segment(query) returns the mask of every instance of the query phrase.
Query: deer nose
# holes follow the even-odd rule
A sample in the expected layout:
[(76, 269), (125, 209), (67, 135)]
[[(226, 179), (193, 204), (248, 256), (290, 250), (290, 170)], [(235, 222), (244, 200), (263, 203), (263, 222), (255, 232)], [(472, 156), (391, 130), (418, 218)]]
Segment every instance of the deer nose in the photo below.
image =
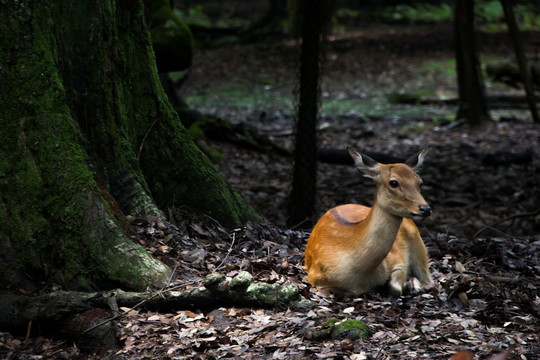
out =
[(431, 215), (431, 208), (429, 206), (425, 205), (420, 205), (419, 208), (420, 215), (425, 218)]

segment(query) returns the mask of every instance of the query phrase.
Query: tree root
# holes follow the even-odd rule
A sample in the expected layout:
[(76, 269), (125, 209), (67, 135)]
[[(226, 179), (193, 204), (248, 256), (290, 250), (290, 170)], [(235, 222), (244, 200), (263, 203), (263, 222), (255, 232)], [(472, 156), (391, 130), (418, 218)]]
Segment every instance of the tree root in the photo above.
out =
[(186, 291), (163, 290), (158, 292), (126, 292), (119, 289), (110, 291), (90, 293), (61, 291), (30, 297), (6, 293), (0, 294), (0, 328), (11, 331), (22, 333), (26, 332), (28, 336), (38, 330), (52, 336), (69, 339), (76, 342), (82, 349), (90, 351), (97, 349), (114, 348), (117, 343), (115, 337), (115, 320), (122, 315), (117, 308), (126, 307), (132, 309), (146, 309), (156, 311), (169, 311), (177, 309), (209, 309), (224, 306), (246, 307), (308, 309), (313, 306), (310, 301), (302, 297), (297, 286), (293, 284), (271, 284), (254, 282), (250, 273), (241, 272), (229, 281), (221, 274), (210, 274), (202, 281), (202, 285)]

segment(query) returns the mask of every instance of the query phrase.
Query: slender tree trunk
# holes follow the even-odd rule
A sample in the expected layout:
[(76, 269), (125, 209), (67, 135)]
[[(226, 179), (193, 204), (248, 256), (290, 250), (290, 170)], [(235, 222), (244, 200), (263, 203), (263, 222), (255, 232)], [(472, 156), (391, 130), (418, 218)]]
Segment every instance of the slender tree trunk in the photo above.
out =
[(508, 0), (500, 0), (505, 14), (506, 21), (512, 40), (523, 83), (525, 88), (528, 105), (534, 122), (539, 123), (540, 119), (538, 113), (531, 74), (531, 72), (528, 66), (521, 38), (511, 2)]
[(292, 191), (290, 196), (288, 226), (298, 225), (313, 215), (316, 194), (317, 148), (317, 138), (316, 129), (318, 117), (320, 89), (319, 85), (322, 29), (325, 15), (324, 0), (305, 1), (303, 5), (301, 57), (300, 62), (300, 79), (299, 100), (297, 116), (296, 137), (296, 146), (294, 156), (294, 174)]
[(457, 114), (457, 119), (465, 119), (472, 127), (490, 119), (488, 112), (485, 91), (477, 49), (474, 16), (474, 0), (455, 0), (454, 24), (455, 36), (456, 58), (459, 94), (459, 106)]
[(164, 285), (171, 271), (131, 241), (131, 227), (124, 215), (163, 215), (154, 200), (163, 206), (174, 204), (209, 213), (224, 224), (238, 224), (256, 216), (228, 187), (211, 164), (193, 144), (167, 99), (160, 84), (142, 1), (104, 0), (85, 1), (63, 0), (45, 3), (34, 0), (10, 1), (2, 2), (0, 10), (0, 183), (0, 280), (19, 286), (30, 287), (40, 281), (53, 281), (67, 288), (90, 289), (118, 286), (135, 289)]

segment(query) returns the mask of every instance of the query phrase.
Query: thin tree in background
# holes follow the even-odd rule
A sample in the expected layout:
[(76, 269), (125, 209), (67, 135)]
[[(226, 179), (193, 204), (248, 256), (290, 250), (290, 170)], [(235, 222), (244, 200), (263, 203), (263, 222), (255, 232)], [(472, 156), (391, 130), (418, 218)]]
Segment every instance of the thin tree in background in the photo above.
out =
[(511, 1), (507, 0), (500, 0), (504, 11), (506, 21), (513, 45), (520, 71), (526, 94), (527, 100), (534, 122), (538, 123), (540, 120), (538, 113), (530, 70), (527, 64), (527, 60), (525, 56), (524, 48), (515, 17)]
[(470, 0), (455, 0), (454, 26), (458, 83), (459, 99), (459, 106), (457, 114), (457, 119), (465, 119), (469, 125), (475, 126), (490, 119), (487, 108), (486, 95), (477, 49), (474, 15), (474, 1)]
[(291, 226), (298, 225), (313, 215), (314, 209), (316, 189), (317, 154), (317, 139), (316, 128), (318, 116), (320, 88), (319, 84), (322, 36), (325, 20), (328, 16), (329, 3), (325, 0), (303, 1), (301, 10), (302, 18), (302, 39), (300, 59), (300, 79), (299, 100), (297, 114), (296, 137), (296, 146), (294, 156), (294, 174), (292, 190), (289, 201), (289, 216), (287, 224)]

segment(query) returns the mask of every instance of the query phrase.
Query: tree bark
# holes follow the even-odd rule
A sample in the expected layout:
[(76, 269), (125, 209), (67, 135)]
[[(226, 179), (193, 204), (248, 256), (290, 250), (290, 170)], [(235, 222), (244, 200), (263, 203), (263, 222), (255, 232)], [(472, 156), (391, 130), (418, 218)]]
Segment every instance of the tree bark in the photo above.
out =
[(481, 72), (477, 49), (474, 16), (474, 0), (455, 0), (454, 24), (456, 55), (456, 61), (458, 78), (459, 106), (457, 114), (457, 119), (465, 119), (470, 126), (475, 126), (490, 119), (488, 112), (484, 85)]
[(67, 288), (90, 289), (121, 287), (140, 290), (150, 286), (162, 286), (169, 278), (170, 270), (131, 241), (131, 228), (124, 216), (163, 215), (158, 206), (183, 206), (208, 213), (225, 225), (236, 225), (257, 216), (223, 181), (213, 166), (192, 142), (166, 97), (160, 84), (142, 2), (122, 0), (100, 0), (85, 2), (66, 0), (50, 3), (29, 0), (3, 2), (0, 16), (0, 161), (0, 281), (30, 289), (41, 281), (55, 282)]

